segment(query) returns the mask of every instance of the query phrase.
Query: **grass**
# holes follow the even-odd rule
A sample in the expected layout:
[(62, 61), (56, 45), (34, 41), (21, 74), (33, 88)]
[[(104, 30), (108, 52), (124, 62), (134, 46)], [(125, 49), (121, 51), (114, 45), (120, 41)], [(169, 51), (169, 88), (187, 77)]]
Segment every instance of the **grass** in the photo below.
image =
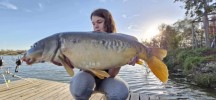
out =
[(206, 73), (202, 74), (198, 74), (194, 77), (196, 84), (200, 85), (198, 86), (209, 87), (214, 87), (210, 85), (215, 85), (216, 82), (216, 78), (214, 74)]
[(173, 51), (169, 51), (168, 54), (168, 55), (165, 60), (165, 62), (167, 65), (171, 73), (172, 72), (176, 72), (175, 70), (179, 69), (183, 71), (182, 74), (184, 76), (192, 75), (192, 77), (190, 77), (192, 81), (196, 82), (196, 84), (202, 86), (209, 87), (213, 86), (210, 84), (215, 84), (216, 82), (216, 76), (215, 78), (216, 72), (215, 74), (216, 70), (211, 73), (206, 73), (202, 72), (202, 68), (205, 67), (205, 64), (212, 61), (215, 62), (216, 62), (216, 49), (210, 48), (198, 48), (196, 49), (178, 49)]

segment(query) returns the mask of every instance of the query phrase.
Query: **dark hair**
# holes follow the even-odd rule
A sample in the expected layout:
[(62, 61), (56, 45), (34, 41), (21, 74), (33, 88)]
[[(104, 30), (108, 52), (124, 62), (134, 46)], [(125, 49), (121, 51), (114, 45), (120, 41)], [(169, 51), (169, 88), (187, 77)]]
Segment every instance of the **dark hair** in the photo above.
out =
[(96, 16), (101, 17), (105, 19), (104, 26), (104, 27), (106, 31), (106, 32), (111, 33), (116, 33), (116, 28), (114, 20), (111, 14), (108, 10), (100, 8), (101, 9), (97, 9), (91, 13), (91, 17), (90, 17), (92, 20), (92, 16)]

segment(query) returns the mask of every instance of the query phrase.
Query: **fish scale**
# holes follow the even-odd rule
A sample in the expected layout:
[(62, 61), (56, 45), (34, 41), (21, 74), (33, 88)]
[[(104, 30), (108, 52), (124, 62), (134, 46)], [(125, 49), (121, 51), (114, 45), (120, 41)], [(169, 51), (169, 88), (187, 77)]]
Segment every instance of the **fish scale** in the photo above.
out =
[(166, 50), (158, 48), (149, 48), (145, 46), (141, 43), (133, 36), (128, 35), (119, 33), (113, 34), (102, 33), (92, 32), (64, 32), (62, 33), (58, 33), (42, 39), (35, 43), (33, 47), (29, 49), (26, 53), (22, 58), (27, 64), (31, 64), (38, 63), (42, 61), (50, 62), (54, 64), (64, 66), (69, 75), (71, 76), (74, 74), (73, 69), (75, 67), (83, 70), (87, 70), (93, 73), (100, 78), (109, 77), (109, 74), (103, 71), (107, 69), (120, 67), (129, 63), (132, 65), (136, 64), (143, 64), (143, 61), (145, 61), (151, 70), (156, 76), (158, 78), (163, 82), (167, 82), (168, 78), (168, 70), (166, 65), (161, 60), (166, 56), (167, 52)]

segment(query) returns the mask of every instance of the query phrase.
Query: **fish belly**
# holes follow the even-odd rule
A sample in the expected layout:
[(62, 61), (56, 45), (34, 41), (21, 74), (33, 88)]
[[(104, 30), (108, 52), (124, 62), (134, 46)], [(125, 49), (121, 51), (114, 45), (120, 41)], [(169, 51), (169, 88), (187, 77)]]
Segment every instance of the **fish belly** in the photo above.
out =
[(105, 46), (101, 44), (96, 44), (89, 42), (85, 42), (81, 43), (77, 43), (72, 45), (67, 43), (61, 48), (64, 55), (70, 60), (74, 67), (81, 69), (86, 69), (84, 70), (91, 69), (97, 69), (102, 70), (112, 68), (120, 67), (127, 64), (136, 54), (136, 49), (127, 47), (121, 48), (122, 47)]

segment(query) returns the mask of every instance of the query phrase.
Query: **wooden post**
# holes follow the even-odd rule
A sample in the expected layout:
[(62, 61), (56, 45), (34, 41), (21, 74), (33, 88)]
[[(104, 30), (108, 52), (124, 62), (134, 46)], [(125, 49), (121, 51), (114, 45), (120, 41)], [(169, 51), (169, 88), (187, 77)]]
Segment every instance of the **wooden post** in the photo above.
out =
[(192, 38), (193, 44), (193, 49), (196, 48), (197, 48), (197, 41), (194, 29), (194, 25), (192, 21), (192, 34), (193, 40)]
[(203, 14), (203, 18), (202, 16), (203, 20), (204, 27), (205, 37), (205, 46), (208, 48), (210, 48), (209, 33), (209, 26), (208, 15), (207, 10), (208, 6), (206, 0), (203, 0), (204, 6), (204, 10), (205, 10)]
[(213, 40), (211, 46), (211, 48), (216, 48), (216, 32), (215, 28), (216, 30), (215, 18), (213, 21)]

